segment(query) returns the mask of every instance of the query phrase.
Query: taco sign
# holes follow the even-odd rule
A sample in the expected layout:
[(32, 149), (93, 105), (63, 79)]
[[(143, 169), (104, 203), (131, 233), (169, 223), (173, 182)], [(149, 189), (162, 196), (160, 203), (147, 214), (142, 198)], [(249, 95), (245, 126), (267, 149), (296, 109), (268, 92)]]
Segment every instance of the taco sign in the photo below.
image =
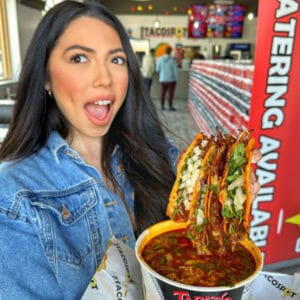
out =
[(180, 27), (142, 27), (140, 28), (141, 32), (141, 38), (147, 38), (152, 37), (159, 38), (174, 37), (174, 36), (178, 38), (186, 37), (187, 35), (187, 28), (182, 27), (178, 26)]

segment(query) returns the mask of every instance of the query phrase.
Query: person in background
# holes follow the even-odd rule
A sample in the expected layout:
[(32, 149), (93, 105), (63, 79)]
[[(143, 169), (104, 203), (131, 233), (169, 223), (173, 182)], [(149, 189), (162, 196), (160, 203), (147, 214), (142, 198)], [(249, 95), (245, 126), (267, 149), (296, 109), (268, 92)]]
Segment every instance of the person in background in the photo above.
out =
[(16, 299), (80, 299), (102, 260), (112, 235), (123, 241), (134, 250), (136, 236), (147, 227), (166, 218), (167, 201), (174, 181), (179, 151), (171, 144), (159, 119), (156, 110), (144, 85), (139, 63), (132, 49), (127, 32), (116, 17), (103, 6), (94, 2), (63, 1), (48, 11), (39, 24), (29, 46), (19, 79), (14, 110), (9, 129), (0, 150), (0, 298), (5, 300)]
[(151, 48), (149, 53), (148, 53), (143, 56), (142, 65), (142, 72), (144, 79), (146, 85), (149, 93), (150, 93), (152, 83), (154, 74), (155, 74), (155, 61), (154, 54), (155, 50)]
[(199, 51), (194, 55), (193, 59), (195, 59), (204, 60), (205, 58), (205, 56)]
[(177, 64), (175, 58), (171, 56), (172, 48), (170, 47), (166, 47), (165, 54), (158, 59), (156, 69), (159, 75), (160, 89), (160, 95), (161, 109), (164, 110), (165, 108), (165, 98), (168, 93), (168, 100), (169, 110), (174, 111), (176, 110), (173, 104), (174, 98), (174, 94), (178, 77), (178, 71)]
[(133, 37), (133, 32), (131, 28), (129, 28), (128, 27), (127, 32), (129, 39), (135, 39), (134, 35)]

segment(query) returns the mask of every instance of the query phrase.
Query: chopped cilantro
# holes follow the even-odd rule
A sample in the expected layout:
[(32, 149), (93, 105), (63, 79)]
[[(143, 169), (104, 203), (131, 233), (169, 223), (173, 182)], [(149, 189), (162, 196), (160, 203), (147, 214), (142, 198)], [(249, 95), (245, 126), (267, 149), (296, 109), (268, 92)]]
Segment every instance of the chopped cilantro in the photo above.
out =
[(208, 186), (208, 190), (209, 188), (213, 193), (217, 195), (219, 191), (219, 189), (217, 185), (212, 185), (212, 184)]
[(160, 260), (160, 265), (163, 265), (167, 263), (167, 260), (166, 255), (165, 257), (164, 255), (160, 257), (159, 262)]
[(235, 218), (239, 219), (240, 223), (242, 220), (244, 211), (242, 210), (234, 211), (234, 210), (230, 205), (226, 205), (222, 211), (222, 216), (225, 218)]
[(237, 211), (236, 210), (235, 214), (237, 218), (239, 218), (241, 224), (242, 220), (244, 211), (242, 209)]
[(179, 208), (175, 208), (173, 212), (173, 217), (177, 216), (176, 215), (180, 214), (180, 209)]
[(242, 170), (240, 169), (236, 170), (233, 174), (228, 175), (226, 179), (227, 182), (230, 183), (234, 181), (236, 179), (242, 174)]
[(194, 224), (193, 226), (196, 232), (201, 233), (203, 230), (203, 226), (202, 225)]
[(235, 215), (233, 210), (231, 206), (227, 205), (226, 205), (222, 211), (222, 216), (225, 218), (233, 218)]
[(231, 176), (237, 172), (239, 173), (239, 170), (242, 165), (246, 162), (245, 151), (245, 145), (241, 143), (242, 144), (238, 144), (235, 148), (230, 159), (229, 166), (229, 170), (228, 175)]
[(177, 205), (179, 205), (183, 203), (183, 196), (181, 195), (179, 195), (176, 201)]
[(193, 234), (190, 232), (189, 233), (188, 231), (187, 236), (190, 240), (193, 240), (194, 238)]

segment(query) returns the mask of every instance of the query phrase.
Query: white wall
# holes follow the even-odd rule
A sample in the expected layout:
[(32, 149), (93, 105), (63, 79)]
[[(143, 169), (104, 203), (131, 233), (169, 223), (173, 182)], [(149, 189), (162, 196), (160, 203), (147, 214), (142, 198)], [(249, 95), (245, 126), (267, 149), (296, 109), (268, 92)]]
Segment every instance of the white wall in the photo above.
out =
[(20, 52), (19, 35), (18, 29), (17, 18), (16, 1), (14, 0), (6, 0), (6, 8), (8, 31), (8, 37), (10, 53), (12, 73), (12, 78), (8, 80), (2, 80), (0, 81), (0, 85), (3, 85), (12, 82), (16, 81), (19, 75), (21, 62)]
[[(245, 19), (244, 25), (243, 38), (239, 39), (227, 39), (229, 38), (215, 39), (206, 38), (200, 39), (190, 39), (186, 37), (183, 37), (179, 39), (175, 36), (162, 38), (163, 37), (150, 37), (149, 39), (151, 48), (155, 48), (159, 43), (164, 42), (168, 43), (173, 47), (180, 42), (184, 46), (201, 46), (202, 49), (206, 48), (208, 51), (209, 58), (211, 58), (212, 50), (212, 46), (216, 44), (221, 45), (221, 55), (224, 56), (227, 45), (231, 43), (252, 43), (252, 56), (254, 56), (256, 37), (257, 17), (252, 20)], [(132, 29), (133, 35), (136, 38), (141, 38), (141, 27), (153, 27), (154, 19), (159, 19), (161, 27), (188, 27), (188, 16), (152, 16), (144, 15), (140, 16), (126, 15), (117, 15), (125, 27)]]
[(22, 4), (17, 4), (18, 22), (18, 26), (20, 42), (20, 48), (21, 58), (23, 62), (28, 47), (35, 30), (42, 17), (42, 12), (39, 10), (26, 6)]

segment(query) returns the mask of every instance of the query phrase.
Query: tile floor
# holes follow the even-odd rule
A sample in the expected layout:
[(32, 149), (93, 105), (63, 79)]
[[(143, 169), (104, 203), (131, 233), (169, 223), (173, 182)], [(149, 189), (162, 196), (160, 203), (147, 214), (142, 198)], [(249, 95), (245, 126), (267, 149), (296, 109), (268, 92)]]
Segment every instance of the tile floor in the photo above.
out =
[(187, 104), (187, 100), (183, 99), (174, 99), (174, 106), (176, 109), (176, 111), (171, 111), (166, 108), (163, 112), (160, 108), (160, 104), (158, 99), (154, 98), (153, 100), (156, 107), (158, 111), (159, 117), (160, 115), (162, 121), (169, 130), (168, 134), (172, 139), (175, 145), (181, 150), (185, 149), (191, 142), (199, 131), (198, 127), (190, 115), (189, 110)]

